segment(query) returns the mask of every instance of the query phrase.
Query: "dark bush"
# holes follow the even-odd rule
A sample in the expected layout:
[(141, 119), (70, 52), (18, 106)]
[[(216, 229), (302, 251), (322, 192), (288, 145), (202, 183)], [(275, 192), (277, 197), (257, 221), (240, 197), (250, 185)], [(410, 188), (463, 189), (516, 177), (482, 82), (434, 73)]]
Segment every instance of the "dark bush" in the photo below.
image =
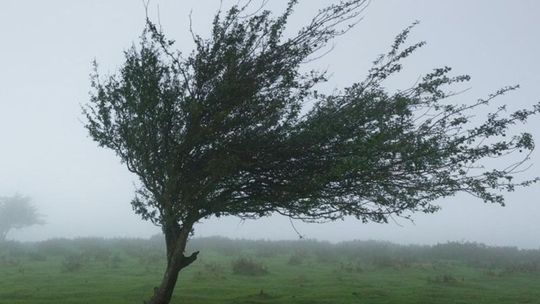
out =
[(335, 251), (334, 248), (330, 247), (322, 247), (318, 248), (315, 248), (313, 252), (315, 256), (318, 263), (325, 264), (334, 263), (338, 262), (338, 252)]
[[(453, 284), (458, 282), (458, 279), (451, 275), (447, 274), (439, 276), (438, 276), (434, 278), (428, 277), (427, 280), (429, 283), (448, 284)], [(461, 280), (463, 281), (463, 277)]]
[(116, 269), (120, 267), (120, 263), (121, 264), (123, 260), (120, 256), (116, 254), (110, 259), (109, 264), (108, 264), (110, 268)]
[(364, 271), (361, 264), (358, 262), (355, 263), (351, 262), (346, 262), (348, 263), (341, 262), (340, 265), (339, 270), (340, 272), (355, 273), (360, 273)]
[(215, 262), (210, 262), (212, 263), (204, 263), (203, 266), (206, 272), (212, 273), (212, 274), (216, 275), (220, 275), (224, 273), (224, 269), (223, 266)]
[(30, 261), (34, 261), (38, 262), (45, 261), (47, 260), (47, 256), (41, 253), (37, 252), (29, 252), (28, 255), (28, 257)]
[(372, 259), (372, 263), (375, 267), (380, 268), (392, 268), (396, 270), (397, 270), (410, 267), (410, 263), (407, 261), (401, 258), (392, 257), (386, 256), (378, 256), (380, 257), (375, 257)]
[(84, 264), (85, 260), (84, 256), (80, 254), (70, 254), (64, 258), (61, 268), (63, 272), (77, 272), (81, 270)]
[(232, 262), (232, 269), (234, 274), (240, 275), (259, 276), (268, 274), (268, 271), (266, 267), (260, 263), (256, 262), (249, 258), (242, 257)]
[(288, 265), (300, 265), (304, 262), (307, 257), (307, 254), (304, 252), (298, 251), (293, 254), (290, 257), (288, 261)]

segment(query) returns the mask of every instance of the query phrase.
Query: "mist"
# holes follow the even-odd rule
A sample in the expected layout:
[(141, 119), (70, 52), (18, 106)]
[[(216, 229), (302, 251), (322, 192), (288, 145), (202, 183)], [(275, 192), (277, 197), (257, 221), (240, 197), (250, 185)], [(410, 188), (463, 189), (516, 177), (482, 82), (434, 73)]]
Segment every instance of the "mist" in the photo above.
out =
[[(98, 237), (137, 237), (146, 238), (161, 232), (159, 228), (135, 215), (130, 204), (137, 180), (113, 152), (99, 147), (89, 137), (82, 121), (81, 107), (89, 98), (91, 63), (96, 59), (102, 72), (113, 73), (123, 61), (123, 51), (136, 43), (144, 27), (145, 11), (141, 1), (21, 1), (5, 0), (0, 11), (2, 53), (0, 60), (0, 196), (19, 194), (31, 197), (33, 203), (45, 219), (46, 224), (13, 231), (7, 238), (22, 241), (38, 241), (55, 238)], [(377, 55), (388, 50), (396, 34), (416, 20), (421, 23), (413, 30), (410, 41), (427, 41), (428, 45), (406, 60), (404, 72), (390, 84), (400, 89), (410, 87), (420, 76), (435, 67), (450, 65), (457, 74), (472, 75), (471, 85), (457, 98), (464, 103), (484, 97), (506, 85), (520, 84), (520, 89), (498, 99), (496, 105), (508, 104), (509, 110), (529, 107), (540, 99), (540, 70), (538, 30), (539, 1), (451, 1), (372, 1), (365, 13), (363, 20), (345, 36), (338, 38), (332, 52), (313, 63), (312, 67), (327, 68), (332, 76), (323, 89), (332, 90), (363, 78)], [(412, 214), (413, 222), (399, 217), (387, 224), (364, 224), (354, 219), (320, 224), (309, 224), (278, 216), (244, 221), (237, 218), (206, 219), (195, 226), (195, 237), (222, 236), (232, 238), (290, 240), (302, 237), (333, 242), (376, 239), (403, 244), (435, 244), (449, 241), (470, 242), (525, 248), (539, 248), (540, 187), (536, 185), (506, 194), (506, 207), (485, 204), (472, 196), (460, 195), (439, 201), (442, 211), (432, 214)], [(208, 32), (213, 15), (219, 8), (219, 3), (188, 1), (156, 1), (149, 4), (149, 16), (160, 23), (168, 36), (176, 40), (176, 46), (188, 54), (193, 45), (189, 28), (189, 15), (192, 10), (193, 30), (203, 36)], [(302, 16), (311, 15), (330, 1), (305, 1), (298, 6), (290, 27), (296, 30), (304, 21)], [(519, 175), (520, 179), (540, 176), (540, 152), (536, 149), (530, 156), (530, 168)], [(540, 121), (534, 116), (526, 125), (517, 125), (514, 130), (531, 132), (536, 140), (540, 140)], [(271, 2), (268, 8), (279, 9), (284, 5)]]

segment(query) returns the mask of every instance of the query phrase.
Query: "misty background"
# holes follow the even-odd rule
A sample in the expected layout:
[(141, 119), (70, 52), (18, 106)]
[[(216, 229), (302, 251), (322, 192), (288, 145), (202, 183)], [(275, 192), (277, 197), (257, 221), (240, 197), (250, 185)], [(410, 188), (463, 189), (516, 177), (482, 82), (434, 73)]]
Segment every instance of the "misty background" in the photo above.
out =
[[(108, 237), (148, 237), (160, 232), (159, 228), (140, 219), (131, 209), (135, 178), (111, 151), (100, 148), (87, 136), (80, 107), (88, 101), (90, 62), (95, 58), (102, 74), (113, 73), (123, 62), (123, 51), (136, 43), (144, 27), (145, 11), (142, 1), (81, 1), (59, 0), (49, 1), (3, 0), (0, 9), (0, 192), (1, 197), (17, 193), (30, 196), (47, 224), (10, 232), (7, 238), (25, 241), (36, 241), (50, 238), (91, 236)], [(332, 76), (323, 89), (341, 88), (363, 79), (376, 56), (388, 50), (396, 34), (416, 20), (420, 21), (409, 39), (410, 44), (424, 39), (428, 44), (405, 61), (404, 71), (388, 85), (397, 88), (409, 88), (421, 75), (436, 67), (451, 65), (455, 74), (469, 74), (472, 78), (467, 91), (456, 99), (461, 103), (471, 102), (507, 85), (519, 83), (522, 88), (495, 101), (493, 106), (507, 104), (510, 110), (530, 106), (540, 100), (540, 37), (539, 28), (540, 2), (533, 0), (507, 1), (419, 1), (375, 0), (368, 7), (361, 22), (346, 35), (338, 38), (332, 52), (308, 67), (327, 68)], [(357, 239), (374, 239), (402, 243), (430, 244), (449, 241), (469, 241), (540, 249), (540, 184), (506, 194), (507, 206), (487, 205), (469, 195), (460, 195), (440, 201), (442, 210), (434, 214), (413, 214), (414, 223), (403, 219), (385, 224), (364, 224), (353, 219), (323, 224), (310, 224), (294, 221), (296, 228), (304, 237), (333, 241)], [(220, 1), (193, 1), (151, 0), (148, 15), (155, 21), (159, 20), (168, 38), (176, 40), (176, 47), (187, 54), (193, 45), (189, 31), (189, 15), (192, 10), (193, 31), (205, 37)], [(237, 218), (210, 219), (195, 225), (195, 237), (218, 235), (234, 238), (294, 239), (299, 238), (287, 218), (275, 216), (258, 220), (241, 221)], [(312, 0), (299, 3), (289, 26), (290, 30), (299, 29), (320, 8), (333, 1)], [(532, 167), (518, 177), (540, 176), (540, 149), (531, 154)], [(526, 126), (517, 125), (515, 131), (529, 130), (540, 143), (540, 119), (533, 117)], [(285, 1), (272, 1), (267, 8), (278, 10), (285, 6)], [(223, 8), (227, 8), (231, 1), (224, 1)]]

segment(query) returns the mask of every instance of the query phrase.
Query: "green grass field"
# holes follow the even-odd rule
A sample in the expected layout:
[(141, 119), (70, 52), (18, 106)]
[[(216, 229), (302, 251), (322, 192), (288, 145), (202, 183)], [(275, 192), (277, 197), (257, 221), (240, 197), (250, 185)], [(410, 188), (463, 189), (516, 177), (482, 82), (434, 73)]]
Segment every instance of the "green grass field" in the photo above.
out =
[[(512, 248), (492, 248), (474, 244), (449, 244), (437, 246), (400, 246), (386, 243), (364, 242), (335, 245), (310, 241), (285, 242), (235, 241), (220, 239), (193, 240), (192, 249), (202, 249), (198, 260), (181, 273), (173, 303), (436, 303), (540, 303), (540, 253), (536, 250), (523, 251)], [(157, 240), (115, 240), (81, 239), (77, 240), (55, 240), (34, 244), (6, 243), (0, 245), (0, 303), (12, 304), (27, 303), (38, 304), (43, 303), (141, 303), (150, 296), (153, 287), (159, 282), (163, 268), (163, 245)]]

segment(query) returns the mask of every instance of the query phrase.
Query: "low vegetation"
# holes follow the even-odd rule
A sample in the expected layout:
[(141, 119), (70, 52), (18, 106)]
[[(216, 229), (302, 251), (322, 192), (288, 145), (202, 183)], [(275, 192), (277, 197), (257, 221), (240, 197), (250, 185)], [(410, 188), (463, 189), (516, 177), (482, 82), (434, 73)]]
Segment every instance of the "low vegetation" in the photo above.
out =
[(233, 274), (238, 275), (259, 276), (268, 274), (267, 268), (261, 263), (252, 260), (251, 258), (242, 257), (232, 262), (232, 268)]
[[(540, 250), (520, 250), (514, 247), (491, 247), (474, 243), (448, 243), (431, 246), (403, 246), (385, 242), (367, 241), (356, 241), (334, 244), (309, 240), (289, 241), (263, 241), (231, 240), (223, 238), (192, 239), (189, 250), (201, 250), (200, 258), (180, 279), (192, 281), (178, 289), (172, 303), (359, 303), (467, 303), (540, 303)], [(148, 291), (165, 266), (161, 257), (165, 253), (164, 242), (160, 236), (149, 239), (83, 239), (67, 240), (59, 239), (36, 243), (4, 242), (0, 244), (0, 303), (116, 303), (138, 303), (149, 296)]]

